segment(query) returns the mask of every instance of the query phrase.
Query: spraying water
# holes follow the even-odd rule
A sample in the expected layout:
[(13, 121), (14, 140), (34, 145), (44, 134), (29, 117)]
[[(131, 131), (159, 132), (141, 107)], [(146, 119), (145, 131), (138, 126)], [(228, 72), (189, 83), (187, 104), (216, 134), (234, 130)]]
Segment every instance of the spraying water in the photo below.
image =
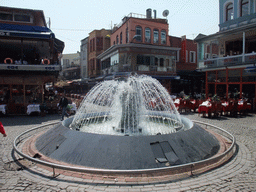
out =
[(121, 78), (102, 82), (93, 87), (84, 99), (70, 126), (73, 129), (80, 131), (99, 134), (122, 135), (147, 135), (166, 134), (173, 133), (184, 128), (179, 114), (173, 103), (173, 101), (166, 89), (157, 80), (145, 75), (138, 76), (138, 74), (127, 78)]

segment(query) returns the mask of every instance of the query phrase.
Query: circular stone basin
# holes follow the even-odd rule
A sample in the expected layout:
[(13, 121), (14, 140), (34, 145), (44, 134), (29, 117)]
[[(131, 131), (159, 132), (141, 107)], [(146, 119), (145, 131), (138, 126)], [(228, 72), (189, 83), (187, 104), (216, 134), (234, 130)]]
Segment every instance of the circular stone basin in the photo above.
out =
[(70, 125), (74, 118), (67, 119), (42, 135), (36, 139), (35, 146), (39, 152), (48, 157), (56, 160), (74, 165), (79, 165), (91, 168), (121, 170), (153, 169), (186, 164), (207, 159), (217, 154), (220, 148), (220, 143), (215, 136), (196, 124), (194, 124), (187, 118), (181, 117), (181, 121), (185, 128), (173, 133), (166, 134), (144, 135), (135, 135), (131, 136), (125, 135), (121, 135), (101, 134), (77, 131), (70, 128)]

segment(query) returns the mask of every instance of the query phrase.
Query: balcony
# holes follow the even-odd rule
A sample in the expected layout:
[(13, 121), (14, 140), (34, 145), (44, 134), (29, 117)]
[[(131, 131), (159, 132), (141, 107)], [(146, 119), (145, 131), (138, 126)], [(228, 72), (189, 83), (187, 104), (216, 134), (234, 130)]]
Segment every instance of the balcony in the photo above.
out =
[(256, 62), (256, 53), (251, 53), (249, 54), (245, 54), (233, 56), (222, 57), (218, 58), (204, 60), (204, 64), (205, 68), (216, 68), (229, 66), (233, 66), (242, 65), (251, 64)]

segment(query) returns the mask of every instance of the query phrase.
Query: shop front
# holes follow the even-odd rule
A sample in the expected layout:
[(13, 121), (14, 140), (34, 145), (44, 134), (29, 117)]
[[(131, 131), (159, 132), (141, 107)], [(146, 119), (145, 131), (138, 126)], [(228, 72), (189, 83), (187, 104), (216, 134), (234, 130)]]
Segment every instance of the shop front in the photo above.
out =
[[(4, 76), (0, 77), (0, 105), (4, 106), (6, 111), (2, 111), (2, 113), (7, 114), (28, 114), (28, 110), (30, 105), (37, 105), (39, 109), (40, 105), (46, 100), (44, 100), (45, 86), (44, 86), (46, 82), (53, 82), (55, 81), (53, 76), (49, 76), (41, 75), (35, 76), (32, 75), (28, 76)], [(41, 110), (37, 110), (38, 113)]]
[(242, 68), (229, 68), (218, 70), (207, 71), (206, 74), (206, 91), (207, 97), (210, 97), (216, 94), (217, 95), (221, 98), (247, 98), (250, 103), (252, 103), (252, 110), (256, 111), (256, 74), (254, 70), (247, 70), (249, 69), (244, 67)]

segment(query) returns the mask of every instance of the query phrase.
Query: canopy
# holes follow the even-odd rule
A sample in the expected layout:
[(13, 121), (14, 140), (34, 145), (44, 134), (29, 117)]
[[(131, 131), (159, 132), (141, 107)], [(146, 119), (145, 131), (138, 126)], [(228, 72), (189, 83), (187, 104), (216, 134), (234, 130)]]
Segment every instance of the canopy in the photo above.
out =
[(0, 35), (3, 36), (20, 37), (31, 38), (35, 38), (50, 39), (55, 37), (54, 34), (49, 28), (40, 26), (19, 25), (15, 25), (11, 24), (0, 23)]

